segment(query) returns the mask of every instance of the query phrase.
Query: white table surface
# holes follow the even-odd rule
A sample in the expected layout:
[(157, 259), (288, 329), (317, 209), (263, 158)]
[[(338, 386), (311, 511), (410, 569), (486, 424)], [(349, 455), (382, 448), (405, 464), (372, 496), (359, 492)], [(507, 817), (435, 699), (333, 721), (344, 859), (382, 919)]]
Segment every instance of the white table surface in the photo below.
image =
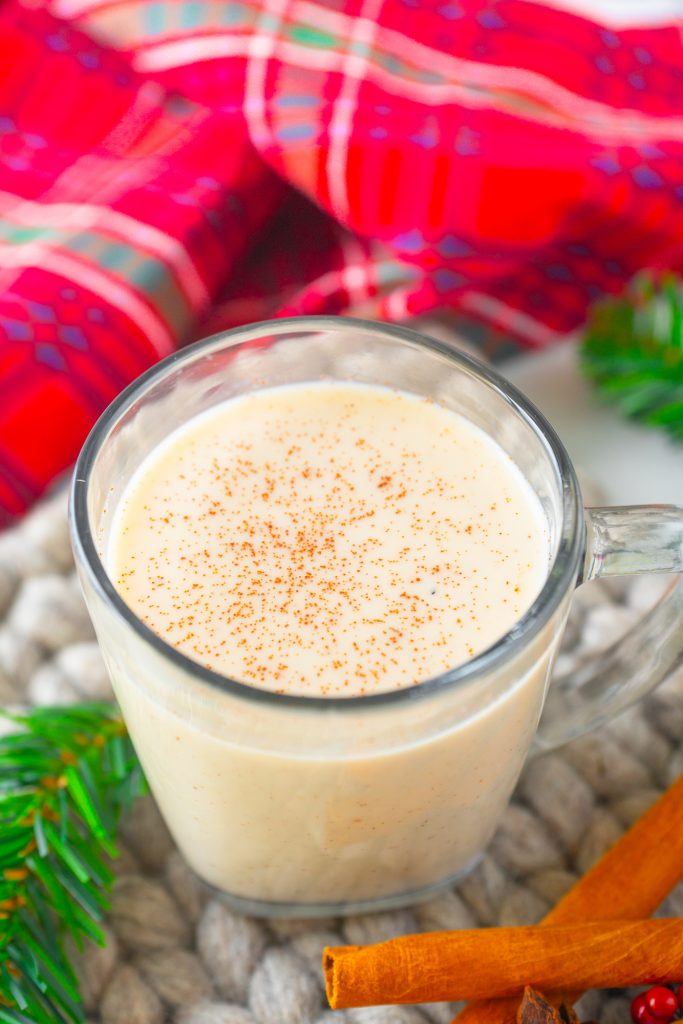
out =
[(577, 352), (574, 343), (568, 342), (540, 353), (513, 357), (496, 368), (521, 390), (550, 420), (566, 446), (577, 470), (596, 481), (607, 502), (614, 504), (625, 504), (655, 502), (683, 504), (683, 443), (675, 444), (661, 431), (640, 426), (624, 419), (610, 407), (602, 404), (589, 384), (582, 378), (577, 363)]

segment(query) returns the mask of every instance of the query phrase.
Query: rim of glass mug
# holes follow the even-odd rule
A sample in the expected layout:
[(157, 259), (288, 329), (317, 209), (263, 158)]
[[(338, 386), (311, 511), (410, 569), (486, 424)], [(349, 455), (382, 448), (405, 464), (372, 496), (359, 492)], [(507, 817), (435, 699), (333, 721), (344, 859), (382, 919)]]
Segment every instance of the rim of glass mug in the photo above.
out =
[[(93, 426), (78, 457), (72, 479), (70, 509), (72, 542), (98, 593), (141, 638), (178, 667), (210, 687), (249, 701), (290, 708), (357, 712), (358, 708), (383, 707), (421, 699), (466, 683), (471, 684), (511, 658), (543, 629), (574, 582), (585, 553), (586, 528), (580, 489), (572, 463), (560, 439), (546, 418), (521, 392), (490, 367), (452, 345), (404, 327), (367, 320), (337, 316), (302, 316), (257, 322), (214, 334), (170, 355), (140, 375), (110, 403)], [(99, 454), (116, 423), (155, 384), (182, 365), (199, 361), (217, 349), (246, 344), (266, 335), (272, 337), (296, 330), (310, 332), (336, 330), (368, 330), (431, 351), (459, 364), (493, 390), (529, 425), (550, 453), (561, 483), (562, 513), (557, 550), (545, 582), (533, 604), (504, 636), (472, 659), (444, 673), (400, 690), (355, 697), (318, 697), (275, 693), (233, 680), (201, 665), (170, 645), (138, 618), (116, 590), (98, 553), (87, 508), (89, 479)]]

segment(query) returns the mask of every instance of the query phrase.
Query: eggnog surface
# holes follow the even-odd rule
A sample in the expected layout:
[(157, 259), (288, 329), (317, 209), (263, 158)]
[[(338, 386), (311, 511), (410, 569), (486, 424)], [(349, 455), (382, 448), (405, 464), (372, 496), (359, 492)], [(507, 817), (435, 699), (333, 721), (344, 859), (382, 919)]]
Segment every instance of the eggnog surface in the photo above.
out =
[[(422, 890), (467, 868), (479, 857), (513, 788), (540, 714), (552, 650), (544, 639), (520, 669), (514, 660), (481, 684), (438, 688), (423, 700), (421, 684), (466, 662), (498, 641), (530, 607), (547, 577), (551, 549), (541, 504), (516, 466), (497, 443), (460, 415), (421, 397), (367, 385), (319, 382), (264, 390), (217, 405), (172, 433), (138, 467), (116, 507), (105, 559), (111, 577), (127, 604), (165, 643), (248, 690), (208, 682), (155, 650), (134, 658), (111, 642), (110, 669), (124, 716), (161, 810), (187, 859), (201, 877), (240, 900), (334, 907)], [(360, 699), (399, 690), (421, 699), (382, 706)], [(274, 694), (320, 699), (294, 706)]]

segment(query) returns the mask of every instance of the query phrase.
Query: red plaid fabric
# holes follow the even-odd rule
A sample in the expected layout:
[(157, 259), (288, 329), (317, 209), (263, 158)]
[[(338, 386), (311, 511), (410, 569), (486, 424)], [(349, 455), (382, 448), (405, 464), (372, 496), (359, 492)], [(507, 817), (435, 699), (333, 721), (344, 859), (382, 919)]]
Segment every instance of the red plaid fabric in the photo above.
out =
[(590, 300), (614, 290), (643, 265), (680, 267), (683, 260), (683, 49), (679, 25), (615, 30), (527, 0), (71, 0), (6, 0), (0, 11), (0, 419), (0, 522), (19, 514), (74, 458), (94, 418), (121, 388), (159, 357), (203, 333), (273, 315), (341, 311), (397, 320), (445, 307), (488, 322), (531, 346), (547, 345), (581, 323)]

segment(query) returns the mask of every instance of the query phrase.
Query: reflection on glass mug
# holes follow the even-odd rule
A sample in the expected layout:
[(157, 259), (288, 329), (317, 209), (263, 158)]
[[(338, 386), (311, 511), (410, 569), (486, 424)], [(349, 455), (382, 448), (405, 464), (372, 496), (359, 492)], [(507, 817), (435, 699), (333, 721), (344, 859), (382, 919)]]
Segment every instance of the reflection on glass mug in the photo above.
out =
[(575, 585), (599, 576), (639, 572), (680, 572), (683, 567), (683, 512), (668, 505), (584, 510), (574, 471), (560, 442), (543, 417), (499, 375), (449, 346), (400, 328), (339, 318), (295, 318), (241, 328), (193, 345), (144, 374), (111, 405), (90, 434), (75, 470), (71, 508), (72, 537), (82, 585), (119, 702), (155, 797), (182, 852), (198, 875), (243, 913), (312, 915), (399, 906), (425, 896), (470, 871), (488, 843), (532, 744), (551, 747), (609, 719), (656, 684), (681, 656), (683, 597), (678, 583), (616, 649), (545, 694)]

